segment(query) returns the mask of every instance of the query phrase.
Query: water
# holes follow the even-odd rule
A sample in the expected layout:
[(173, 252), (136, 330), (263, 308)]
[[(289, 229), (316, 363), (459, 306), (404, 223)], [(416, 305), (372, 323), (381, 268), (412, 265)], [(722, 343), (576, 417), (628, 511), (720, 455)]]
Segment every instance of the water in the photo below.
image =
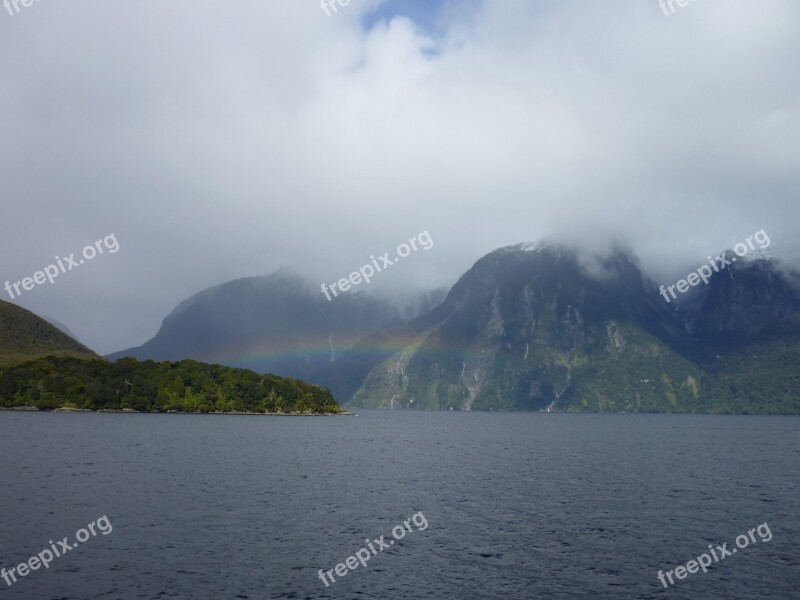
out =
[[(105, 514), (114, 531), (93, 538), (9, 587), (0, 579), (0, 599), (105, 599), (422, 598), (707, 599), (800, 598), (800, 493), (800, 417), (774, 417), (383, 412), (362, 411), (359, 417), (284, 417), (29, 413), (0, 412), (0, 566), (11, 568)], [(655, 575), (696, 558), (711, 543), (732, 546), (736, 536), (767, 522), (774, 539), (756, 543), (665, 590)], [(331, 569), (381, 534), (391, 540), (391, 530), (421, 510), (430, 527), (405, 534), (405, 538), (326, 588), (316, 572)]]

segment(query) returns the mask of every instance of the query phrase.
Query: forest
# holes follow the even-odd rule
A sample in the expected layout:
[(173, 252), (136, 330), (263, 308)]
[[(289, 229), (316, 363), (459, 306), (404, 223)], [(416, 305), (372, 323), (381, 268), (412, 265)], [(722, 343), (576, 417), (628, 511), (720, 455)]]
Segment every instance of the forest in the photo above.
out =
[(0, 368), (0, 407), (7, 408), (26, 406), (47, 410), (62, 408), (98, 410), (131, 410), (145, 412), (229, 413), (242, 412), (277, 414), (337, 414), (345, 412), (327, 389), (290, 378), (259, 374), (249, 370), (206, 364), (191, 360), (171, 362), (140, 361), (127, 357), (114, 362), (65, 356), (47, 356), (12, 366)]

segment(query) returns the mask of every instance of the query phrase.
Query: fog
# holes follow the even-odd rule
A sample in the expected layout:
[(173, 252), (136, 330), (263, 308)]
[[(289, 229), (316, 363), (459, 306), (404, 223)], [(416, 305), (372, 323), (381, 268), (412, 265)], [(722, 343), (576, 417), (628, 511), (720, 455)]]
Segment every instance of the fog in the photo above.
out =
[(328, 16), (317, 1), (220, 3), (200, 0), (147, 3), (45, 0), (0, 16), (0, 175), (3, 216), (0, 226), (1, 282), (16, 282), (113, 234), (119, 246), (11, 299), (6, 291), (3, 298), (66, 324), (84, 342), (102, 354), (142, 343), (156, 333), (162, 319), (182, 300), (206, 287), (287, 267), (314, 282), (334, 282), (422, 232), (429, 232), (433, 247), (412, 253), (360, 289), (399, 296), (451, 284), (480, 257), (498, 247), (545, 238), (562, 239), (594, 251), (616, 241), (633, 250), (652, 277), (669, 283), (762, 229), (770, 235), (772, 256), (797, 262), (800, 177), (800, 35), (800, 4), (791, 0), (693, 2), (665, 16), (657, 0), (432, 2), (352, 1)]

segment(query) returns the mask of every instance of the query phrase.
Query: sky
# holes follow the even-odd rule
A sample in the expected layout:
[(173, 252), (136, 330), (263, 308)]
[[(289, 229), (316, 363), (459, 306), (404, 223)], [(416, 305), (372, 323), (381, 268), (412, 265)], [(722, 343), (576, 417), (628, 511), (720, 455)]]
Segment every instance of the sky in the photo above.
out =
[(769, 234), (772, 256), (800, 264), (800, 68), (800, 3), (795, 0), (700, 0), (666, 13), (657, 0), (389, 0), (354, 0), (326, 11), (318, 0), (210, 2), (206, 0), (172, 0), (158, 3), (42, 0), (0, 12), (0, 284), (17, 282), (74, 253), (76, 263), (87, 244), (104, 252), (14, 297), (1, 289), (2, 298), (61, 322), (97, 352), (107, 353), (144, 343), (177, 304), (198, 291), (236, 278), (267, 275), (285, 266), (314, 282), (333, 282), (425, 231), (434, 246), (412, 253), (361, 289), (399, 296), (452, 283), (480, 257), (499, 247), (546, 238), (573, 241), (592, 251), (618, 240), (630, 246), (656, 281), (670, 283), (763, 228)]

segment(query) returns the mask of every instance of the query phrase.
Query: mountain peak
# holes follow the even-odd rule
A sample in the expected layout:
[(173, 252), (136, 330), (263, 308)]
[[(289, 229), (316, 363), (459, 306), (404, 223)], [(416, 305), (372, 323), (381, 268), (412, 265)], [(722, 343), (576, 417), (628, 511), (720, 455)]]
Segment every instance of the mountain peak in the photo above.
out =
[(549, 244), (542, 240), (539, 241), (522, 243), (515, 246), (514, 247), (525, 252), (538, 252), (548, 248)]

